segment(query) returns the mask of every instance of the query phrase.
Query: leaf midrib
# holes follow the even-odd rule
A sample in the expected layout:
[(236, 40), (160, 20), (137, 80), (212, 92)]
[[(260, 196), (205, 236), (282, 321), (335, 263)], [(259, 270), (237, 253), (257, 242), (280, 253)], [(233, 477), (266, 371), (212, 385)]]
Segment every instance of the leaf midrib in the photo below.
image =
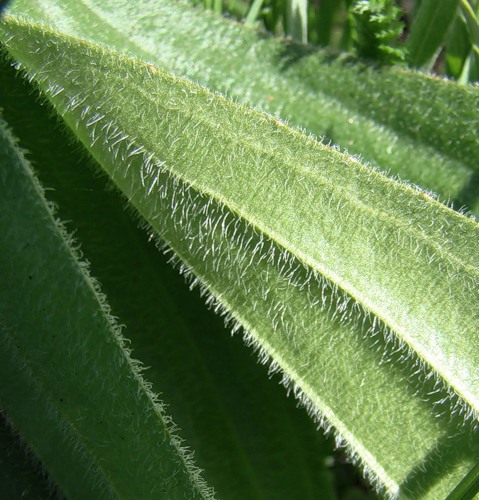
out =
[[(305, 262), (313, 267), (317, 263), (302, 252), (294, 246), (289, 245), (290, 241), (283, 241), (283, 238), (276, 234), (272, 231), (269, 231), (270, 238), (271, 237), (285, 248), (286, 248), (294, 254), (298, 256), (303, 262)], [(370, 305), (366, 297), (362, 301), (357, 298), (361, 296), (356, 290), (350, 291), (352, 287), (346, 287), (340, 278), (335, 280), (344, 290), (348, 290), (348, 293), (366, 308), (372, 311), (375, 311), (375, 308)], [(385, 320), (384, 316), (380, 313), (376, 315), (381, 319), (381, 321), (385, 324), (391, 327), (397, 334), (402, 335), (403, 339), (407, 340), (409, 336), (391, 320)], [(124, 58), (125, 61), (129, 61), (130, 65), (134, 61), (138, 65), (142, 67), (148, 71), (148, 67), (140, 61), (135, 60), (126, 56), (121, 55), (120, 58)], [(234, 211), (240, 215), (244, 217), (246, 214), (242, 210), (237, 207), (233, 206), (233, 204), (229, 203), (229, 207)], [(430, 357), (428, 351), (419, 350), (421, 357), (426, 360), (430, 362)], [(118, 128), (117, 130), (116, 137), (129, 137), (129, 134), (122, 134)], [(328, 274), (324, 272), (322, 274), (334, 281), (335, 276), (331, 273)], [(80, 42), (81, 44), (93, 46), (98, 50), (99, 49), (97, 45), (86, 42)], [(463, 395), (469, 392), (463, 388), (458, 388), (458, 392), (459, 392)], [(452, 379), (449, 377), (447, 377), (448, 368), (446, 367), (443, 372), (446, 375), (446, 379)], [(169, 77), (170, 80), (177, 81), (182, 81), (181, 79), (173, 77)], [(257, 113), (257, 116), (265, 117), (258, 112), (254, 110), (248, 112), (253, 113)], [(110, 51), (101, 47), (100, 46), (100, 50), (106, 54)], [(315, 144), (317, 148), (318, 143), (311, 139), (309, 139), (310, 144)], [(258, 222), (253, 220), (253, 224), (260, 228), (262, 227)], [(390, 180), (383, 176), (382, 175), (382, 179), (393, 184), (393, 181)], [(440, 208), (441, 206), (439, 203), (432, 200), (431, 199), (431, 203), (436, 203)], [(217, 193), (211, 193), (217, 200), (218, 198)], [(451, 210), (449, 213), (455, 216), (459, 216)], [(66, 38), (76, 40), (74, 37), (65, 36)], [(274, 123), (276, 123), (273, 118), (267, 118)], [(408, 189), (413, 190), (407, 186), (404, 186), (403, 189)], [(184, 178), (177, 174), (173, 173), (179, 178)], [(221, 98), (226, 103), (228, 103), (225, 98)], [(87, 98), (83, 99), (82, 97), (81, 101), (84, 102)], [(441, 208), (447, 210), (446, 206)], [(219, 199), (220, 203), (222, 200), (220, 197)], [(195, 87), (196, 90), (201, 89)], [(152, 152), (150, 156), (154, 156)], [(476, 274), (475, 269), (473, 274)], [(294, 134), (298, 132), (293, 131)], [(470, 220), (469, 223), (473, 223)], [(151, 99), (149, 96), (146, 97)], [(408, 225), (408, 230), (410, 227)]]
[[(218, 123), (206, 118), (207, 114), (193, 114), (184, 107), (181, 114), (195, 122), (199, 122), (211, 131), (220, 131), (220, 135), (231, 144), (241, 144), (256, 152), (258, 156), (265, 156), (276, 163), (281, 163), (285, 170), (293, 168), (297, 173), (310, 175), (334, 192), (341, 194), (337, 198), (342, 200), (346, 199), (357, 209), (389, 223), (391, 225), (408, 233), (412, 232), (416, 238), (445, 258), (479, 279), (479, 266), (474, 266), (462, 260), (449, 250), (444, 248), (421, 229), (404, 220), (404, 214), (400, 212), (400, 218), (393, 218), (385, 212), (367, 205), (350, 191), (329, 181), (326, 177), (321, 175), (317, 169), (304, 172), (300, 163), (286, 163), (282, 157), (273, 150), (266, 151), (255, 142), (246, 141), (243, 135), (239, 137), (227, 128)], [(377, 177), (394, 188), (400, 186), (404, 190), (415, 196), (422, 196), (425, 201), (459, 219), (459, 214), (453, 210), (430, 197), (424, 192), (405, 183), (401, 183), (393, 180), (378, 171), (367, 167), (350, 157), (324, 145), (310, 137), (301, 135), (298, 131), (278, 122), (277, 120), (254, 109), (239, 105), (244, 112), (262, 119), (266, 118), (276, 126), (286, 128), (290, 134), (309, 141), (308, 145), (336, 157), (344, 162), (348, 162), (360, 171)], [(227, 206), (241, 217), (248, 221), (252, 220), (242, 209), (227, 200), (217, 192), (203, 185), (189, 179), (182, 174), (175, 171), (174, 167), (169, 167), (165, 162), (161, 161), (161, 167), (164, 167), (175, 176)], [(172, 111), (164, 103), (155, 100), (139, 86), (132, 86), (144, 98), (165, 111)], [(272, 239), (272, 232), (269, 228), (262, 229), (260, 223), (256, 221), (251, 223)], [(479, 226), (471, 219), (463, 217), (460, 222), (468, 221), (472, 229), (478, 230)], [(177, 79), (157, 69), (165, 79), (173, 79), (184, 84), (185, 80)], [(232, 106), (224, 96), (215, 93), (216, 98), (221, 99), (228, 106)], [(157, 156), (154, 148), (145, 149), (146, 156), (152, 155)], [(296, 254), (286, 245), (281, 245), (293, 254)], [(139, 137), (137, 141), (144, 147), (144, 142)], [(320, 262), (316, 262), (317, 267), (321, 266)]]
[[(269, 342), (258, 335), (257, 330), (245, 317), (235, 311), (235, 307), (212, 285), (207, 276), (202, 276), (204, 285), (214, 297), (218, 297), (221, 302), (239, 323), (243, 325), (248, 334), (252, 335), (259, 346), (267, 352), (268, 356), (280, 365), (282, 369), (287, 375), (301, 390), (307, 397), (310, 401), (323, 401), (318, 392), (302, 377), (297, 372)], [(338, 431), (339, 435), (345, 438), (350, 443), (354, 443), (356, 452), (360, 454), (361, 458), (378, 476), (387, 488), (394, 492), (399, 492), (399, 486), (385, 471), (381, 465), (377, 462), (369, 451), (343, 423), (341, 419), (336, 416), (334, 411), (329, 404), (324, 402), (320, 405), (316, 405), (330, 422), (334, 422), (334, 426)], [(196, 269), (189, 263), (189, 259), (176, 249), (175, 245), (170, 242), (168, 243), (185, 264), (191, 268)]]

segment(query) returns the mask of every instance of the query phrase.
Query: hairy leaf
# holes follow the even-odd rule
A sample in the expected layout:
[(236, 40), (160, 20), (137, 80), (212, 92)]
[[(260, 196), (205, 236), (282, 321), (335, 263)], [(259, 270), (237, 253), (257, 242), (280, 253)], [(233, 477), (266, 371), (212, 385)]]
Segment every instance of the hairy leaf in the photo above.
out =
[[(29, 166), (2, 121), (0, 125), (0, 203), (1, 207), (0, 270), (1, 281), (0, 320), (1, 339), (0, 356), (0, 400), (2, 407), (64, 494), (71, 498), (100, 497), (109, 498), (155, 495), (159, 498), (212, 498), (212, 492), (206, 487), (173, 433), (171, 424), (149, 389), (123, 346), (121, 337), (96, 286), (78, 260), (61, 226), (57, 223)], [(36, 403), (32, 414), (32, 399)]]
[[(199, 294), (190, 292), (184, 280), (168, 262), (169, 257), (156, 249), (145, 233), (123, 208), (117, 193), (105, 188), (105, 180), (98, 175), (101, 170), (72, 140), (71, 134), (52, 119), (49, 107), (37, 101), (34, 90), (5, 62), (0, 68), (0, 107), (4, 107), (4, 116), (33, 161), (40, 181), (48, 188), (45, 195), (57, 205), (58, 217), (67, 222), (91, 267), (91, 273), (100, 281), (114, 315), (119, 317), (135, 357), (149, 367), (145, 374), (155, 393), (160, 393), (168, 405), (168, 412), (181, 430), (181, 436), (194, 451), (195, 463), (203, 469), (203, 476), (215, 490), (219, 498), (230, 499), (253, 498), (257, 499), (272, 498), (297, 499), (334, 498), (332, 470), (338, 468), (339, 457), (332, 454), (333, 440), (325, 438), (305, 412), (297, 407), (293, 398), (285, 398), (283, 388), (266, 376), (266, 368), (256, 363), (239, 336), (232, 339), (221, 318), (206, 308)], [(338, 493), (351, 488), (357, 476), (353, 475), (335, 486)]]
[[(423, 488), (439, 491), (470, 466), (469, 444), (448, 454), (450, 475), (418, 480), (415, 468), (427, 467), (434, 453), (456, 433), (456, 439), (468, 441), (446, 416), (444, 421), (431, 416), (429, 388), (408, 388), (407, 375), (387, 361), (387, 355), (398, 362), (402, 356), (383, 347), (376, 320), (392, 327), (392, 335), (400, 337), (475, 409), (475, 379), (466, 366), (474, 366), (477, 354), (468, 341), (475, 324), (477, 259), (473, 243), (478, 225), (409, 187), (393, 181), (259, 113), (238, 106), (189, 83), (168, 76), (144, 64), (88, 44), (10, 20), (4, 34), (10, 52), (26, 66), (61, 113), (129, 199), (233, 317), (247, 328), (251, 339), (272, 358), (315, 411), (319, 410), (344, 438), (371, 473), (392, 493)], [(400, 444), (394, 429), (404, 436), (404, 424), (412, 427)], [(371, 408), (381, 402), (381, 412), (364, 412), (363, 404)], [(434, 460), (432, 467), (445, 467), (443, 460)], [(400, 417), (403, 426), (390, 424)]]
[[(277, 40), (177, 2), (150, 0), (140, 4), (116, 0), (41, 0), (17, 0), (14, 11), (57, 28), (64, 32), (111, 46), (181, 76), (185, 76), (248, 104), (257, 106), (329, 140), (384, 170), (434, 192), (458, 207), (466, 207), (479, 215), (479, 177), (476, 159), (479, 155), (479, 142), (477, 138), (479, 91), (471, 87), (459, 87), (451, 83), (397, 68), (375, 68), (364, 65), (347, 56), (337, 56), (294, 43)], [(455, 108), (451, 116), (451, 101)]]
[(41, 471), (41, 467), (31, 455), (27, 451), (27, 447), (21, 441), (4, 415), (0, 415), (0, 490), (5, 498), (15, 499), (20, 498), (34, 498), (51, 499), (55, 498), (53, 487), (49, 486)]

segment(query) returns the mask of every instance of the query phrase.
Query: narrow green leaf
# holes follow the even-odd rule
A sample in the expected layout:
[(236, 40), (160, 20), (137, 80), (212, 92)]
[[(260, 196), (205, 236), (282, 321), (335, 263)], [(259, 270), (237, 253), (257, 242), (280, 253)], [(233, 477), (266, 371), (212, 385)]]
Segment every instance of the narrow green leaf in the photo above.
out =
[(456, 16), (449, 31), (446, 43), (445, 52), (446, 73), (447, 75), (456, 79), (460, 79), (466, 59), (470, 51), (471, 46), (465, 22), (462, 16)]
[[(0, 321), (1, 336), (0, 363), (0, 404), (64, 494), (71, 498), (122, 497), (211, 498), (212, 494), (205, 486), (171, 430), (171, 424), (138, 372), (124, 347), (119, 332), (93, 282), (75, 256), (70, 243), (54, 218), (27, 163), (2, 121), (0, 125), (1, 198)], [(35, 418), (31, 418), (31, 400), (35, 400)]]
[(412, 4), (410, 12), (411, 18), (414, 21), (418, 13), (422, 3), (422, 0), (415, 0)]
[[(479, 192), (477, 124), (478, 90), (468, 87), (459, 87), (448, 82), (403, 70), (370, 68), (347, 57), (337, 57), (296, 44), (268, 38), (240, 26), (177, 2), (159, 1), (140, 5), (129, 2), (84, 0), (80, 1), (60, 1), (16, 0), (15, 11), (58, 28), (62, 31), (114, 47), (176, 74), (185, 76), (251, 105), (255, 105), (339, 145), (354, 154), (358, 154), (377, 167), (439, 194), (443, 199), (453, 201), (457, 208), (465, 206), (479, 216)], [(454, 102), (454, 124), (451, 124), (451, 102)]]
[(409, 57), (409, 61), (412, 66), (417, 67), (429, 68), (432, 65), (434, 57), (441, 45), (445, 42), (448, 30), (456, 15), (460, 0), (422, 0), (421, 4), (415, 17), (408, 40)]
[(469, 56), (470, 60), (468, 74), (468, 81), (476, 84), (479, 80), (479, 50), (473, 47)]
[[(399, 361), (405, 352), (392, 353), (377, 334), (377, 318), (385, 321), (475, 408), (474, 380), (467, 373), (477, 357), (474, 346), (463, 349), (477, 321), (476, 253), (475, 244), (477, 225), (409, 187), (397, 183), (259, 113), (239, 107), (192, 84), (168, 76), (136, 60), (9, 19), (4, 36), (10, 51), (35, 75), (49, 98), (129, 199), (233, 317), (247, 328), (251, 339), (285, 372), (285, 383), (293, 384), (314, 412), (319, 411), (332, 423), (365, 467), (390, 493), (427, 491), (432, 496), (449, 491), (451, 482), (470, 467), (474, 449), (466, 427), (457, 429), (447, 412), (443, 419), (434, 417), (429, 403), (434, 388), (408, 386), (408, 376), (386, 359)], [(357, 298), (376, 318), (361, 315), (361, 309), (344, 293), (355, 289)], [(454, 438), (461, 445), (448, 453), (447, 446)], [(421, 468), (432, 468), (430, 476), (417, 477)], [(437, 468), (447, 467), (450, 475), (437, 474)], [(363, 411), (381, 404), (380, 411)], [(445, 459), (435, 460), (438, 448)], [(437, 388), (439, 401), (446, 396)]]
[(214, 0), (213, 9), (216, 14), (221, 14), (222, 12), (222, 0)]
[[(347, 16), (345, 22), (339, 45), (341, 50), (349, 53), (352, 49), (352, 25), (350, 16)], [(351, 10), (354, 4), (355, 0), (344, 0), (345, 8), (348, 13)]]
[(476, 497), (479, 492), (479, 464), (476, 464), (469, 472), (453, 491), (448, 496), (446, 500), (471, 500)]
[(286, 13), (287, 15), (286, 32), (289, 35), (295, 40), (305, 43), (307, 42), (308, 24), (308, 4), (307, 0), (286, 0)]
[[(334, 499), (332, 471), (325, 465), (326, 459), (336, 467), (338, 459), (332, 453), (333, 439), (326, 440), (303, 410), (297, 408), (293, 398), (284, 398), (284, 390), (266, 376), (266, 368), (257, 364), (239, 337), (232, 339), (219, 317), (205, 307), (202, 298), (188, 290), (183, 278), (167, 263), (168, 257), (158, 251), (121, 205), (117, 193), (105, 189), (104, 180), (97, 175), (102, 167), (85, 168), (85, 163), (92, 163), (75, 147), (71, 148), (72, 138), (51, 117), (51, 110), (35, 100), (34, 91), (10, 66), (0, 65), (0, 105), (9, 124), (34, 162), (41, 183), (49, 188), (47, 195), (58, 207), (58, 217), (69, 222), (95, 277), (99, 279), (115, 316), (120, 317), (135, 357), (149, 367), (146, 373), (153, 390), (168, 401), (168, 412), (195, 453), (195, 463), (204, 470), (203, 476), (215, 489), (219, 498), (230, 498), (233, 491), (238, 498)], [(340, 485), (351, 488), (355, 478), (353, 474)]]
[(461, 11), (464, 17), (470, 37), (471, 49), (466, 63), (466, 67), (464, 72), (467, 76), (467, 80), (472, 82), (479, 81), (479, 25), (478, 18), (473, 9), (467, 0), (461, 0)]
[(335, 19), (335, 16), (341, 7), (341, 2), (336, 0), (324, 0), (319, 3), (317, 14), (316, 30), (317, 32), (317, 44), (323, 46), (328, 46), (330, 42), (333, 31)]
[(263, 0), (254, 0), (249, 10), (244, 22), (245, 26), (253, 26), (257, 19), (261, 10), (263, 4)]
[(467, 0), (461, 0), (460, 7), (465, 20), (471, 41), (472, 45), (475, 46), (479, 49), (479, 25), (478, 20), (475, 13), (473, 9)]

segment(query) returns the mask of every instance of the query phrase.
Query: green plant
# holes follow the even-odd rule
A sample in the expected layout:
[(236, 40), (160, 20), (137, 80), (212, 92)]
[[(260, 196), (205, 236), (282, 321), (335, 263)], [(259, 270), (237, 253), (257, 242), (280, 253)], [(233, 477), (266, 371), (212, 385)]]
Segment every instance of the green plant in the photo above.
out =
[[(194, 284), (198, 283), (213, 307), (226, 315), (234, 330), (244, 327), (246, 341), (257, 348), (261, 358), (324, 427), (330, 427), (377, 488), (389, 495), (444, 497), (475, 467), (479, 443), (474, 429), (479, 407), (477, 367), (478, 273), (477, 222), (437, 201), (425, 191), (386, 176), (370, 166), (287, 125), (280, 117), (343, 145), (373, 164), (477, 211), (477, 90), (399, 68), (381, 68), (287, 41), (281, 41), (177, 3), (151, 1), (152, 13), (131, 2), (17, 2), (0, 27), (0, 36), (7, 55), (30, 80), (22, 82), (4, 61), (0, 102), (11, 131), (2, 123), (1, 272), (2, 385), (0, 400), (7, 416), (66, 496), (175, 497), (211, 496), (167, 417), (125, 347), (119, 329), (64, 229), (57, 221), (11, 132), (30, 153), (43, 185), (57, 189), (46, 197), (57, 203), (60, 219), (73, 220), (83, 249), (122, 323), (139, 359), (152, 366), (146, 375), (171, 403), (171, 413), (195, 451), (206, 480), (221, 495), (242, 498), (332, 496), (332, 477), (324, 463), (330, 448), (295, 415), (291, 416), (269, 386), (265, 391), (236, 350), (230, 366), (217, 361), (233, 347), (214, 336), (200, 349), (195, 328), (196, 303), (171, 287), (174, 279), (118, 206), (117, 190), (105, 192), (84, 162), (105, 173), (152, 236), (168, 249)], [(256, 428), (249, 431), (232, 414), (224, 373), (237, 370), (242, 388), (256, 390), (275, 410), (264, 417), (261, 400), (251, 406)], [(38, 88), (81, 145), (65, 145), (64, 136), (53, 132), (48, 109), (35, 103), (31, 88)], [(292, 463), (276, 457), (273, 467), (256, 468), (277, 439)], [(239, 104), (172, 74), (186, 76), (243, 102)], [(247, 450), (239, 436), (252, 434), (259, 447)], [(259, 105), (277, 118), (244, 106)]]

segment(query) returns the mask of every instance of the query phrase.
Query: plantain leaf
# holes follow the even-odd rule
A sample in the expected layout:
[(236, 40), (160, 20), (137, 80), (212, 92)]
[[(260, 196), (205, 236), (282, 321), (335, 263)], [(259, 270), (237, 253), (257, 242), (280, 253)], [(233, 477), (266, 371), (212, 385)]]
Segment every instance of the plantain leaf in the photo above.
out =
[(55, 219), (29, 166), (2, 121), (0, 125), (1, 197), (1, 253), (0, 266), (1, 286), (0, 327), (1, 331), (0, 400), (4, 410), (65, 495), (71, 498), (111, 498), (155, 495), (159, 498), (212, 498), (212, 491), (206, 487), (173, 433), (171, 424), (145, 383), (122, 344), (122, 339), (94, 282), (89, 278), (84, 265), (79, 263), (69, 240)]
[[(479, 216), (479, 192), (477, 124), (478, 90), (470, 87), (463, 87), (402, 69), (369, 67), (346, 56), (337, 56), (291, 42), (277, 40), (177, 2), (149, 0), (141, 4), (115, 0), (102, 1), (92, 0), (17, 0), (12, 11), (45, 23), (64, 32), (107, 45), (224, 93), (246, 104), (257, 106), (339, 145), (354, 154), (360, 155), (377, 167), (434, 192), (457, 207), (466, 207)], [(451, 126), (451, 103), (454, 103), (454, 122), (461, 126)]]
[[(197, 276), (221, 306), (247, 329), (251, 340), (285, 373), (285, 382), (293, 385), (313, 413), (319, 411), (346, 441), (365, 467), (389, 493), (428, 491), (434, 499), (450, 489), (471, 465), (475, 447), (467, 429), (451, 422), (451, 414), (438, 419), (431, 414), (432, 385), (414, 386), (408, 363), (427, 362), (443, 383), (462, 397), (463, 410), (477, 411), (477, 383), (473, 375), (478, 355), (471, 340), (477, 321), (477, 225), (412, 188), (396, 182), (258, 112), (242, 108), (191, 83), (168, 76), (147, 65), (111, 51), (9, 18), (1, 31), (10, 53), (34, 76), (51, 101), (135, 207)], [(406, 353), (401, 344), (393, 344), (396, 337), (412, 348), (404, 370), (396, 365)], [(436, 397), (439, 402), (447, 395), (438, 384)], [(432, 470), (425, 478), (417, 472), (424, 468)], [(385, 346), (381, 332), (390, 340)]]

